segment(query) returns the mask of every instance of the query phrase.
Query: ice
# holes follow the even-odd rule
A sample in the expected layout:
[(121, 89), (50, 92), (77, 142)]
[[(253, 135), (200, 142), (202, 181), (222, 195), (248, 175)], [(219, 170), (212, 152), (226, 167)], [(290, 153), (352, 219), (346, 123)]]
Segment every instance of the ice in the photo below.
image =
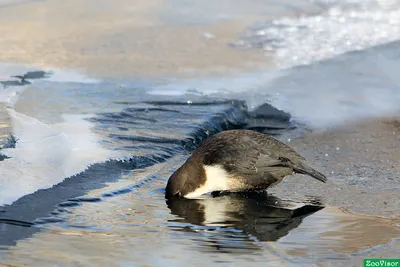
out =
[(10, 204), (23, 196), (34, 192), (40, 189), (48, 188), (56, 184), (61, 182), (66, 178), (77, 174), (83, 171), (92, 164), (105, 161), (112, 158), (120, 158), (124, 156), (118, 152), (113, 151), (102, 148), (99, 144), (96, 136), (91, 130), (91, 124), (80, 115), (63, 115), (64, 121), (63, 122), (51, 125), (45, 124), (36, 119), (17, 112), (12, 109), (7, 109), (12, 120), (12, 124), (13, 132), (17, 140), (16, 148), (5, 149), (1, 152), (11, 158), (0, 161), (0, 205)]
[(353, 2), (341, 1), (324, 12), (312, 16), (288, 17), (280, 18), (255, 25), (236, 46), (247, 48), (261, 48), (267, 51), (272, 51), (276, 56), (276, 63), (281, 69), (310, 63), (326, 59), (352, 51), (359, 51), (363, 49), (397, 40), (400, 38), (400, 18), (399, 1), (385, 1), (357, 1)]

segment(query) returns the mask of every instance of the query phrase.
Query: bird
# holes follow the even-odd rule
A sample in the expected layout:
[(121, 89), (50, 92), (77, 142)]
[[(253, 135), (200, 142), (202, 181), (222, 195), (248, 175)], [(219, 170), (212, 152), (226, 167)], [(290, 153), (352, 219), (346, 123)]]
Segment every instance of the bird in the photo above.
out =
[(187, 159), (169, 178), (165, 190), (165, 198), (169, 199), (173, 197), (189, 198), (198, 198), (207, 193), (220, 192), (244, 192), (265, 190), (278, 184), (286, 177), (295, 173), (308, 175), (322, 182), (327, 183), (326, 176), (309, 165), (306, 159), (289, 146), (271, 136), (252, 130), (239, 129), (223, 131), (208, 137), (197, 147)]

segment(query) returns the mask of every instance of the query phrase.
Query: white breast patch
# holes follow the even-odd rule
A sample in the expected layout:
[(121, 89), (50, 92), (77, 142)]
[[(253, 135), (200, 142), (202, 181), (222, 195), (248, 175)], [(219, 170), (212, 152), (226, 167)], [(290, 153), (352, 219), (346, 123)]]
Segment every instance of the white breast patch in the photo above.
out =
[(221, 167), (217, 165), (213, 165), (211, 166), (204, 166), (205, 171), (206, 175), (206, 182), (202, 186), (198, 188), (194, 191), (184, 196), (186, 198), (196, 198), (206, 193), (208, 193), (214, 191), (224, 191), (229, 189), (228, 186), (229, 176), (227, 172)]

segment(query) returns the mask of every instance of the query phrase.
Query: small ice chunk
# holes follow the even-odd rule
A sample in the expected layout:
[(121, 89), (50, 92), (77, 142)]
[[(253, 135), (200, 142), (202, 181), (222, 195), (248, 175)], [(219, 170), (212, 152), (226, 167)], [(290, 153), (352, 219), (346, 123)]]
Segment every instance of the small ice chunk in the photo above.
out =
[(207, 32), (205, 32), (204, 34), (203, 32), (203, 37), (205, 37), (207, 39), (214, 39), (215, 37), (215, 35), (211, 33)]

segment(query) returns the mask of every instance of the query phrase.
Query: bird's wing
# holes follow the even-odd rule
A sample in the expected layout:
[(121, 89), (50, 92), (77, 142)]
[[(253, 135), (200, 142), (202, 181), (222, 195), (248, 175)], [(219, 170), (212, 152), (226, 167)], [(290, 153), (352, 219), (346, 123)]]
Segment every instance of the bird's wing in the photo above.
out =
[(245, 174), (254, 174), (259, 173), (270, 172), (274, 168), (278, 167), (282, 167), (286, 168), (288, 167), (285, 162), (271, 154), (258, 154), (257, 156), (251, 155), (252, 156), (247, 155), (246, 160), (237, 161), (231, 163), (232, 170)]
[(214, 150), (206, 155), (204, 159), (206, 165), (221, 164), (229, 172), (237, 172), (245, 174), (253, 174), (264, 171), (270, 167), (278, 167), (287, 166), (285, 163), (286, 159), (278, 157), (273, 151), (263, 150), (259, 147), (261, 147), (258, 143), (247, 140), (242, 145), (231, 147), (233, 146), (226, 145)]

